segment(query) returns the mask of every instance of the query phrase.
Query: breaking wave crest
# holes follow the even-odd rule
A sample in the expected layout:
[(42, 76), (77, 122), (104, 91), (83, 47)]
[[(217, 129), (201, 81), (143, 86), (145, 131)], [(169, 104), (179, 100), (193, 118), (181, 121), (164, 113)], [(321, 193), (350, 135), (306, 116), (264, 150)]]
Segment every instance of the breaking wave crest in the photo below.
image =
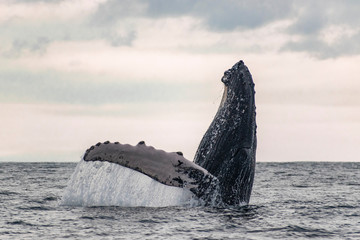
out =
[(200, 203), (195, 196), (187, 189), (165, 185), (149, 177), (134, 170), (113, 163), (105, 162), (86, 162), (82, 159), (78, 164), (68, 183), (60, 202), (61, 205), (89, 206), (116, 206), (133, 207), (137, 206), (152, 207), (179, 206), (195, 206)]

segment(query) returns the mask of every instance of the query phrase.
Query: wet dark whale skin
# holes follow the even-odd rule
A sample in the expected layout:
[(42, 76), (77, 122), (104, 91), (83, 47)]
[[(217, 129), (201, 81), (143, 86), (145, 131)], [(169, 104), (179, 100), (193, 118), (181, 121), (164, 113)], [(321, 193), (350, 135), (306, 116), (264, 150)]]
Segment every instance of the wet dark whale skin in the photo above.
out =
[(219, 180), (222, 200), (225, 204), (232, 205), (237, 205), (249, 202), (254, 178), (256, 153), (257, 142), (256, 133), (255, 93), (253, 80), (248, 68), (244, 65), (243, 61), (239, 61), (230, 69), (225, 72), (222, 81), (225, 85), (223, 100), (213, 121), (201, 141), (195, 156), (194, 162), (207, 170)]

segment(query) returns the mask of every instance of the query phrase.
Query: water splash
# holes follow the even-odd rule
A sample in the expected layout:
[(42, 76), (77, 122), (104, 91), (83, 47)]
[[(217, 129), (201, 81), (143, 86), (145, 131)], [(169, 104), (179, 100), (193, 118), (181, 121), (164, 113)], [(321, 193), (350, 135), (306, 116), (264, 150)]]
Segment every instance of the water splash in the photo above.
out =
[(82, 159), (78, 164), (73, 174), (70, 179), (60, 202), (61, 205), (90, 206), (119, 206), (132, 207), (137, 206), (154, 207), (177, 206), (195, 206), (199, 203), (195, 196), (188, 190), (183, 188), (168, 186), (158, 182), (149, 177), (134, 170), (113, 163), (105, 162), (86, 162)]

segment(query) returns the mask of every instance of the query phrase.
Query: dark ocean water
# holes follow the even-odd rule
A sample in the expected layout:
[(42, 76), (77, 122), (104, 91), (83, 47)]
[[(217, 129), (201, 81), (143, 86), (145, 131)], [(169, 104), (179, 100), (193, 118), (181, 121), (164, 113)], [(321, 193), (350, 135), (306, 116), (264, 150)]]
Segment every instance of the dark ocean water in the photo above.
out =
[(88, 207), (62, 206), (58, 204), (70, 177), (76, 167), (76, 163), (0, 163), (0, 239), (192, 239), (353, 239), (360, 239), (360, 163), (343, 163), (298, 162), (294, 163), (257, 163), (254, 187), (250, 205), (245, 207), (229, 208), (194, 207), (169, 207), (155, 208), (133, 207)]

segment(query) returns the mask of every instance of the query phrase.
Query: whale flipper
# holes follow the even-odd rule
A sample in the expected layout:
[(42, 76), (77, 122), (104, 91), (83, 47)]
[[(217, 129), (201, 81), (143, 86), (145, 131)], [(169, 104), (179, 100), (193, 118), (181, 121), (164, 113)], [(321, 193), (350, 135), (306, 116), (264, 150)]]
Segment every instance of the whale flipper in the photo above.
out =
[(163, 184), (171, 186), (189, 189), (193, 193), (200, 199), (204, 200), (205, 203), (212, 202), (217, 190), (218, 184), (217, 178), (211, 175), (207, 170), (184, 158), (183, 154), (180, 152), (166, 152), (162, 150), (158, 150), (153, 147), (147, 145), (142, 141), (135, 146), (127, 144), (113, 143), (108, 142), (103, 143), (99, 143), (89, 148), (85, 153), (83, 159), (86, 161), (106, 161), (112, 163), (118, 164), (142, 173), (150, 177)]
[(214, 119), (209, 128), (202, 139), (195, 156), (194, 162), (207, 170), (219, 179), (222, 199), (224, 203), (231, 205), (236, 205), (249, 202), (251, 192), (253, 183), (255, 168), (255, 156), (257, 143), (256, 138), (256, 132), (255, 93), (253, 80), (248, 68), (244, 65), (243, 61), (239, 61), (230, 69), (225, 72), (222, 81), (225, 85), (225, 88), (222, 101)]

